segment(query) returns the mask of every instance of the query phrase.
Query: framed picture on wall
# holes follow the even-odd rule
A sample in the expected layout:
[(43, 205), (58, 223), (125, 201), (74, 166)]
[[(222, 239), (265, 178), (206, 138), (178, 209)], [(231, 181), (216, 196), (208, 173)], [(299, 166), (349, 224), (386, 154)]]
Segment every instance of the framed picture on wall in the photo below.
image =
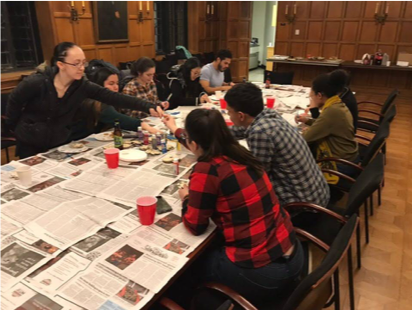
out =
[(129, 42), (128, 33), (128, 8), (127, 10), (128, 2), (126, 1), (93, 1), (94, 23), (95, 34), (97, 43), (122, 42)]

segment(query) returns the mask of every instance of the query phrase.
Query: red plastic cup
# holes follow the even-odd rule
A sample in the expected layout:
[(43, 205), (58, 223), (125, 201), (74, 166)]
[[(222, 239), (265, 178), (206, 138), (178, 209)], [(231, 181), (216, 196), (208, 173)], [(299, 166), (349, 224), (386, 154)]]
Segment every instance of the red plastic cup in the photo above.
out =
[(227, 107), (227, 101), (226, 103), (225, 99), (221, 98), (220, 101), (220, 103), (221, 109), (225, 110)]
[(273, 109), (275, 101), (275, 98), (267, 98), (267, 108), (272, 109)]
[(157, 202), (157, 198), (152, 196), (143, 196), (138, 198), (136, 202), (139, 216), (141, 224), (144, 225), (149, 225), (153, 224), (155, 215)]
[(104, 152), (108, 168), (110, 169), (114, 169), (118, 168), (119, 162), (119, 149), (115, 148), (111, 148), (104, 150)]
[(225, 121), (227, 125), (228, 126), (232, 126), (235, 124), (230, 120), (229, 119), (225, 120)]

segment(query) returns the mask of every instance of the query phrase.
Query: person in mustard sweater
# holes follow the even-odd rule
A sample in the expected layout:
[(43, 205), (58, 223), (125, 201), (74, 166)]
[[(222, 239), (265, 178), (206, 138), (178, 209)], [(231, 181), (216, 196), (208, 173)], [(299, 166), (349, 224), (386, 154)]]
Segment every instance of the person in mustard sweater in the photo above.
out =
[[(310, 108), (319, 108), (321, 113), (317, 119), (309, 119), (308, 116), (301, 116), (297, 117), (297, 121), (306, 123), (309, 127), (304, 131), (303, 136), (309, 145), (315, 146), (317, 159), (329, 156), (344, 159), (357, 164), (359, 161), (358, 145), (355, 139), (354, 127), (352, 114), (344, 103), (339, 99), (340, 88), (333, 74), (324, 74), (319, 76), (313, 81), (310, 93)], [(336, 164), (337, 170), (347, 175), (352, 176), (356, 174), (355, 168), (346, 165)]]

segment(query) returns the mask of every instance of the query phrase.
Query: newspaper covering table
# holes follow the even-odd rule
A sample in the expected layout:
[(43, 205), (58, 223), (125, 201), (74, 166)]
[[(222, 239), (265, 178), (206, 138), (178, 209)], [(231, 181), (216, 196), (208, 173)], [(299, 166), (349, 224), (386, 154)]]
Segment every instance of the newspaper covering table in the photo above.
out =
[[(103, 153), (104, 147), (109, 147), (112, 143), (98, 141), (91, 136), (81, 141), (89, 148), (85, 153), (69, 154), (54, 150), (19, 161), (13, 161), (1, 167), (2, 184), (1, 189), (1, 285), (1, 309), (85, 309), (142, 309), (188, 261), (188, 255), (198, 248), (216, 228), (212, 221), (206, 232), (200, 236), (191, 235), (182, 224), (181, 205), (177, 190), (184, 184), (188, 184), (191, 170), (197, 159), (187, 151), (174, 149), (163, 155), (149, 156), (147, 161), (140, 163), (121, 163), (119, 168), (112, 170), (107, 168)], [(276, 107), (290, 123), (297, 107), (303, 108), (308, 101), (308, 89), (295, 86), (286, 86), (265, 91), (264, 96), (275, 96), (277, 102)], [(135, 201), (138, 196), (160, 194), (172, 207), (172, 211), (155, 216), (154, 225), (142, 226), (139, 221)], [(22, 186), (17, 178), (16, 169), (23, 165), (31, 166), (33, 179), (29, 186)], [(178, 107), (178, 124), (182, 125), (185, 116), (196, 107)], [(165, 156), (180, 158), (178, 174), (174, 165), (162, 162)], [(154, 119), (148, 119), (158, 128), (164, 129), (164, 125)], [(220, 109), (216, 104), (205, 104), (204, 108)]]

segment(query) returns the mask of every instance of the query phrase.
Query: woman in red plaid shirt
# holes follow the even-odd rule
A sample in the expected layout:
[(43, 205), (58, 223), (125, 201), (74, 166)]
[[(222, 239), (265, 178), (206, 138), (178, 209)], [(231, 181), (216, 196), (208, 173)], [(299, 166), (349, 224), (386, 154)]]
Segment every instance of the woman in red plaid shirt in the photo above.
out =
[(208, 226), (210, 218), (215, 222), (224, 241), (224, 245), (209, 251), (198, 270), (202, 281), (217, 281), (229, 286), (251, 301), (261, 302), (268, 298), (272, 299), (286, 291), (292, 289), (298, 282), (303, 263), (303, 253), (300, 243), (297, 239), (288, 213), (281, 208), (268, 176), (257, 159), (234, 139), (219, 111), (215, 110), (195, 109), (186, 117), (185, 130), (177, 128), (172, 117), (166, 116), (164, 122), (175, 135), (198, 159), (198, 163), (194, 166), (190, 179), (189, 187), (181, 189), (179, 193), (183, 204), (182, 214), (184, 225), (194, 235), (202, 234)]

